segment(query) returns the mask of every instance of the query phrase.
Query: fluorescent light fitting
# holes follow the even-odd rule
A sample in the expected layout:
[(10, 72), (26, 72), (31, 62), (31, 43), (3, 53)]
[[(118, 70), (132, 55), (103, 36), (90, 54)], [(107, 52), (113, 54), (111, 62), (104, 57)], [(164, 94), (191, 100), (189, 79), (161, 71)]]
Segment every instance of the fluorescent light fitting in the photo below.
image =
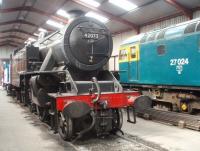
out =
[(94, 18), (104, 23), (108, 22), (108, 18), (105, 17), (94, 12), (89, 12), (85, 14), (85, 16)]
[(95, 7), (99, 7), (100, 5), (100, 3), (94, 0), (79, 0), (85, 3)]
[(52, 20), (48, 20), (46, 23), (49, 25), (53, 26), (57, 28), (63, 28), (65, 26), (62, 24)]
[(65, 10), (61, 9), (60, 8), (57, 12), (57, 14), (61, 16), (66, 18), (70, 18), (70, 16)]
[(38, 31), (43, 32), (47, 32), (47, 30), (43, 28), (39, 28)]
[(129, 11), (133, 10), (138, 7), (138, 6), (131, 2), (127, 0), (109, 0), (109, 2), (127, 11)]
[(39, 36), (39, 34), (35, 33), (34, 34), (35, 36)]
[(29, 39), (27, 40), (32, 42), (37, 40), (35, 39), (30, 37), (31, 38), (27, 38)]
[(0, 5), (2, 5), (3, 1), (4, 0), (0, 0)]

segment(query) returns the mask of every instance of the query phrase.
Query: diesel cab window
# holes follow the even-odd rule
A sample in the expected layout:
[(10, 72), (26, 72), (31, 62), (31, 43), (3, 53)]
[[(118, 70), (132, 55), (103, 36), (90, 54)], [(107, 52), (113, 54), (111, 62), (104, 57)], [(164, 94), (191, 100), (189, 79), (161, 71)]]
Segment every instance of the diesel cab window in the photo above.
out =
[(137, 57), (136, 54), (136, 47), (134, 46), (130, 48), (131, 55), (131, 59), (135, 59)]
[(125, 49), (121, 50), (120, 49), (119, 60), (122, 61), (127, 60), (128, 55), (128, 51)]

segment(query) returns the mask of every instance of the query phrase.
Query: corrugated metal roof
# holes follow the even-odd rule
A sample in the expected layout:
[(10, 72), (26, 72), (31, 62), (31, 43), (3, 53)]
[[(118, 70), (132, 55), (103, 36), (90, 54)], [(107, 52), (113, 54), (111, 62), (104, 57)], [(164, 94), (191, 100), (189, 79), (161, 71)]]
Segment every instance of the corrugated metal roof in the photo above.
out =
[(175, 0), (187, 8), (192, 8), (200, 6), (200, 0)]
[(129, 14), (124, 17), (125, 18), (128, 20), (133, 20), (131, 21), (136, 22), (141, 25), (156, 18), (159, 18), (161, 16), (165, 16), (166, 14), (168, 15), (172, 14), (176, 12), (176, 10), (173, 6), (172, 8), (169, 4), (167, 4), (163, 1), (157, 1), (157, 2), (150, 4), (152, 5), (144, 6), (146, 7), (138, 10), (136, 10), (136, 11)]
[[(138, 6), (138, 8), (134, 10), (128, 12), (108, 2), (108, 0), (95, 0), (102, 4), (99, 8), (93, 8), (87, 5), (81, 4), (79, 0), (4, 0), (0, 10), (4, 10), (10, 8), (15, 8), (15, 11), (7, 10), (7, 13), (0, 13), (0, 31), (10, 30), (14, 29), (26, 31), (24, 32), (7, 32), (3, 34), (0, 34), (2, 36), (12, 35), (10, 34), (15, 35), (26, 38), (30, 37), (29, 33), (33, 33), (32, 34), (38, 30), (38, 27), (47, 28), (51, 30), (55, 30), (56, 29), (46, 24), (46, 22), (49, 18), (49, 15), (55, 15), (56, 11), (61, 8), (67, 11), (78, 9), (84, 11), (85, 13), (91, 10), (100, 13), (105, 16), (109, 14), (110, 21), (106, 24), (112, 33), (115, 33), (121, 31), (126, 31), (126, 29), (131, 29), (136, 28), (144, 24), (147, 25), (150, 21), (161, 18), (167, 16), (177, 13), (181, 14), (180, 13), (181, 10), (179, 10), (174, 6), (166, 2), (166, 0), (129, 0)], [(197, 7), (200, 9), (200, 0), (172, 0), (180, 5), (187, 10), (191, 10)], [(19, 21), (21, 19), (35, 25), (20, 24), (19, 22), (3, 25), (2, 24), (9, 21), (15, 21), (15, 20)], [(21, 9), (26, 8), (26, 10), (18, 11), (16, 9), (17, 7), (21, 7)], [(165, 27), (165, 23), (165, 22), (159, 24), (159, 27)], [(147, 30), (149, 26), (145, 26), (146, 27), (141, 29), (144, 31)], [(28, 11), (32, 8), (37, 9), (37, 11)], [(199, 16), (197, 12), (194, 16)], [(27, 32), (29, 34), (24, 34)], [(156, 27), (156, 23), (154, 26)], [(63, 20), (63, 18), (60, 19)]]

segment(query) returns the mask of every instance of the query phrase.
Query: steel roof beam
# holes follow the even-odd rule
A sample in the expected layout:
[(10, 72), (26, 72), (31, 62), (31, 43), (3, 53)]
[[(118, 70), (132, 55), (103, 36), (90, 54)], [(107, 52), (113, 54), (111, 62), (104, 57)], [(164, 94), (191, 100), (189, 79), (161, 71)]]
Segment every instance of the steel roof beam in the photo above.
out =
[(18, 11), (28, 11), (32, 12), (45, 16), (49, 18), (49, 17), (57, 21), (62, 22), (66, 24), (68, 23), (68, 19), (65, 18), (57, 15), (53, 15), (49, 13), (39, 9), (28, 6), (23, 6), (25, 7), (17, 7), (4, 9), (0, 9), (0, 13), (10, 13)]
[(21, 40), (25, 40), (27, 39), (14, 35), (9, 35), (5, 36), (0, 36), (0, 39), (10, 39), (8, 38)]
[[(13, 21), (1, 22), (0, 21), (0, 26), (2, 26), (12, 24), (22, 24), (32, 26), (38, 28), (39, 28), (39, 26), (33, 23), (23, 20), (11, 20)], [(51, 31), (53, 30), (49, 29), (45, 28), (49, 31)]]
[(11, 20), (13, 21), (1, 22), (0, 21), (0, 26), (12, 24), (18, 24), (16, 23), (21, 24), (29, 25), (34, 27), (38, 27), (39, 26), (35, 24), (24, 20)]
[(193, 15), (192, 10), (189, 9), (185, 7), (181, 4), (179, 3), (175, 0), (165, 0), (165, 2), (171, 5), (176, 8), (176, 9), (184, 14), (184, 15), (190, 19), (194, 18), (193, 17)]
[(5, 45), (9, 46), (7, 45), (15, 47), (19, 47), (20, 45), (7, 42), (5, 43), (0, 43), (0, 46), (7, 46)]
[[(142, 26), (140, 27), (153, 24), (164, 21), (170, 19), (180, 16), (182, 16), (182, 12), (177, 12), (179, 13), (175, 13), (167, 16), (161, 17), (157, 19), (154, 19), (139, 26)], [(198, 7), (200, 6), (196, 7), (191, 10), (193, 14), (196, 10), (197, 11), (200, 10), (200, 7)]]
[(19, 47), (17, 45), (8, 43), (2, 43), (1, 45), (0, 43), (0, 47), (6, 46)]
[(3, 40), (5, 41), (0, 41), (0, 43), (11, 43), (19, 45), (23, 44), (23, 42), (19, 43), (21, 42), (17, 42), (12, 40)]
[(5, 33), (16, 32), (25, 34), (30, 36), (38, 38), (36, 37), (38, 36), (36, 36), (31, 33), (27, 32), (23, 30), (15, 29), (12, 29), (8, 30), (0, 31), (0, 33)]
[(154, 24), (160, 22), (174, 18), (180, 16), (182, 16), (182, 14), (180, 11), (179, 13), (175, 13), (171, 15), (166, 16), (158, 18), (159, 19), (154, 19), (141, 25), (141, 27)]
[(26, 39), (23, 40), (14, 38), (7, 37), (9, 38), (2, 37), (1, 39), (0, 37), (0, 40), (11, 40), (15, 41), (24, 42)]
[[(159, 19), (154, 19), (148, 22), (141, 24), (140, 27), (144, 27), (145, 26), (154, 24), (160, 22), (174, 18), (180, 16), (182, 16), (182, 13), (180, 12), (178, 13), (177, 13), (163, 17), (157, 18)], [(120, 34), (125, 32), (132, 31), (130, 29), (127, 29), (117, 32), (112, 33), (114, 36), (118, 34)]]
[[(141, 25), (140, 24), (141, 27), (144, 26), (153, 24), (167, 20), (180, 16), (182, 16), (182, 12), (177, 12), (179, 13), (176, 13), (166, 16), (155, 19), (152, 20)], [(193, 14), (196, 10), (197, 11), (200, 10), (200, 7), (196, 7), (191, 10)]]
[(136, 30), (137, 33), (139, 33), (139, 26), (122, 18), (118, 16), (116, 16), (110, 13), (99, 8), (96, 8), (85, 3), (79, 0), (70, 0), (73, 1), (75, 3), (76, 3), (89, 9), (96, 12), (106, 16), (113, 20), (117, 21), (126, 25), (130, 27), (132, 27), (130, 28)]

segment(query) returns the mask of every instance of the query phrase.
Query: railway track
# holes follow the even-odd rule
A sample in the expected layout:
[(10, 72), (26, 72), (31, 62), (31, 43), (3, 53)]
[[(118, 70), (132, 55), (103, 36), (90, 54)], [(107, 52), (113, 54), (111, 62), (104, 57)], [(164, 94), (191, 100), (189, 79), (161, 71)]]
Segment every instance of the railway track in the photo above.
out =
[(112, 135), (108, 137), (104, 138), (91, 138), (87, 140), (83, 141), (83, 140), (78, 141), (75, 143), (76, 149), (77, 147), (79, 151), (109, 151), (132, 151), (166, 151), (166, 149), (161, 148), (159, 145), (139, 139), (139, 138), (132, 135), (126, 134), (122, 135), (116, 134), (118, 135)]
[(146, 141), (137, 137), (126, 133), (123, 135), (119, 134), (115, 135), (111, 135), (104, 138), (100, 138), (90, 135), (92, 136), (87, 136), (73, 143), (62, 140), (58, 134), (54, 134), (50, 129), (51, 129), (49, 125), (40, 121), (37, 115), (30, 113), (28, 108), (18, 103), (14, 103), (17, 105), (21, 105), (19, 106), (24, 110), (25, 118), (29, 121), (33, 121), (30, 123), (37, 127), (41, 129), (47, 133), (48, 137), (50, 137), (56, 140), (58, 144), (62, 145), (66, 150), (75, 151), (123, 151), (167, 151), (167, 150), (154, 143)]
[(178, 126), (182, 128), (186, 128), (195, 130), (200, 131), (200, 116), (192, 115), (181, 113), (174, 112), (168, 111), (157, 110), (152, 108), (148, 108), (144, 109), (137, 109), (137, 115), (146, 119), (154, 120), (163, 122), (168, 123), (173, 125)]

